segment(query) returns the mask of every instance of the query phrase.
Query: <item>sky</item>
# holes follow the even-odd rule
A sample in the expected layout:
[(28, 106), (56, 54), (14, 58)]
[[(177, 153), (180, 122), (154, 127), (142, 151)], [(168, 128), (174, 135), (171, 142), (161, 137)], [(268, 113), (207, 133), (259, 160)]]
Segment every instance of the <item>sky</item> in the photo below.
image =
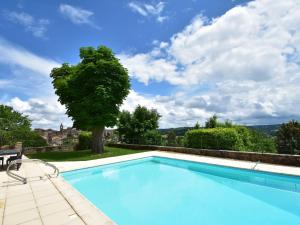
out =
[(249, 125), (282, 123), (292, 119), (300, 119), (300, 0), (255, 0), (251, 1), (241, 0), (196, 0), (142, 1), (120, 0), (116, 1), (102, 0), (64, 0), (46, 0), (42, 1), (28, 0), (2, 0), (0, 4), (0, 104), (9, 105), (30, 118), (34, 128), (58, 128), (61, 122), (66, 126), (72, 126), (72, 121), (65, 113), (65, 108), (57, 100), (49, 75), (51, 70), (65, 62), (75, 64), (79, 62), (79, 48), (85, 46), (96, 46), (104, 45), (111, 48), (129, 72), (132, 89), (120, 109), (133, 111), (137, 104), (156, 109), (162, 116), (159, 122), (160, 128), (194, 126), (197, 121), (202, 125), (207, 118), (215, 114), (222, 120), (229, 119), (235, 123)]

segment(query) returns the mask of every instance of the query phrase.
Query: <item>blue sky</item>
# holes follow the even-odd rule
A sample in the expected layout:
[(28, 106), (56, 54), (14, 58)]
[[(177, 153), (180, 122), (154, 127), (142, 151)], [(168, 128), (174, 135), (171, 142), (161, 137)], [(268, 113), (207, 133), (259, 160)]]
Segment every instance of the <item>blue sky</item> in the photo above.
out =
[[(299, 53), (299, 1), (293, 0), (272, 4), (272, 0), (241, 1), (237, 0), (143, 1), (95, 1), (39, 1), (7, 0), (0, 2), (0, 102), (12, 106), (32, 119), (34, 127), (57, 127), (61, 122), (71, 126), (71, 121), (65, 116), (64, 107), (57, 102), (48, 74), (52, 68), (64, 62), (78, 63), (78, 49), (83, 46), (93, 46), (106, 45), (112, 49), (128, 69), (132, 80), (132, 91), (124, 103), (123, 109), (132, 110), (138, 104), (157, 109), (163, 116), (160, 122), (160, 127), (190, 126), (198, 121), (202, 123), (215, 112), (221, 119), (228, 119), (245, 124), (266, 124), (282, 122), (292, 118), (299, 118)], [(293, 95), (286, 91), (291, 90)]]

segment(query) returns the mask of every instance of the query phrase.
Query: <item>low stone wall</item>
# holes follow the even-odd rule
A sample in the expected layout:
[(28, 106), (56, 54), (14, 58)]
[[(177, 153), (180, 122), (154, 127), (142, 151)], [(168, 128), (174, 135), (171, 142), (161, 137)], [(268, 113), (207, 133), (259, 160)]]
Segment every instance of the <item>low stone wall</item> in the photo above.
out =
[(73, 147), (71, 146), (45, 146), (41, 147), (29, 147), (25, 148), (25, 154), (29, 154), (41, 152), (64, 152), (73, 151)]
[(126, 148), (138, 150), (154, 150), (174, 152), (199, 155), (214, 157), (225, 158), (257, 162), (258, 161), (266, 163), (285, 165), (294, 166), (300, 166), (300, 155), (275, 154), (268, 153), (248, 152), (233, 151), (225, 150), (198, 149), (181, 147), (157, 146), (142, 145), (128, 144), (109, 144), (109, 146), (113, 147)]

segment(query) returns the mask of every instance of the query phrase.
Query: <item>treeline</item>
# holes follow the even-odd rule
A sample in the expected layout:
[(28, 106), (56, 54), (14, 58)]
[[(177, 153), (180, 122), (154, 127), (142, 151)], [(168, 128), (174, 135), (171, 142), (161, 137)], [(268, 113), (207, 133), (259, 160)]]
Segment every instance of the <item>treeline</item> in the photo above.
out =
[[(244, 126), (252, 130), (254, 130), (264, 134), (276, 137), (278, 129), (280, 128), (281, 124), (274, 124), (270, 125), (250, 125)], [(158, 130), (162, 135), (166, 135), (167, 134), (171, 131), (173, 130), (176, 134), (178, 136), (184, 136), (185, 133), (189, 130), (193, 129), (195, 127), (177, 127), (175, 128), (159, 128)]]
[[(155, 109), (148, 109), (142, 106), (138, 106), (132, 113), (125, 111), (119, 113), (116, 132), (106, 140), (110, 141), (134, 144), (159, 145), (178, 146), (183, 146), (195, 148), (234, 150), (239, 151), (249, 151), (278, 153), (289, 154), (300, 154), (300, 122), (293, 120), (278, 127), (275, 136), (268, 135), (253, 129), (247, 127), (234, 124), (230, 121), (220, 122), (216, 115), (208, 119), (202, 127), (198, 122), (193, 128), (188, 128), (183, 134), (182, 130), (186, 128), (182, 128), (180, 135), (178, 135), (178, 130), (172, 129), (162, 134), (158, 130), (160, 115)], [(13, 110), (13, 108), (5, 105), (0, 105), (0, 147), (4, 145), (8, 146), (13, 145), (18, 141), (23, 142), (23, 146), (34, 147), (47, 145), (46, 141), (36, 132), (31, 130), (31, 122), (27, 117)], [(79, 142), (75, 149), (91, 149), (91, 132), (82, 131), (79, 137)]]
[[(228, 120), (224, 122), (220, 122), (217, 116), (215, 115), (208, 119), (203, 127), (197, 122), (193, 128), (182, 128), (157, 131), (159, 118), (161, 117), (157, 111), (153, 109), (150, 110), (145, 107), (138, 106), (133, 113), (126, 111), (122, 111), (119, 116), (117, 127), (117, 131), (120, 141), (124, 143), (137, 144), (163, 145), (174, 146), (184, 146), (193, 148), (234, 150), (241, 151), (267, 152), (271, 153), (300, 154), (300, 124), (296, 121), (291, 121), (277, 128), (276, 135), (272, 136), (248, 127), (235, 124)], [(177, 135), (179, 130), (181, 135)]]

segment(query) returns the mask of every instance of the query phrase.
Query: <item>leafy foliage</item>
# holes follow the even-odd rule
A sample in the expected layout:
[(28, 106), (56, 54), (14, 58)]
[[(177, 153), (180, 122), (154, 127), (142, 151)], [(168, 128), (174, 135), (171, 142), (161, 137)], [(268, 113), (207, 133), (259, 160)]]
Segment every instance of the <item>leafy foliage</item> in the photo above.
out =
[(216, 115), (214, 115), (208, 119), (205, 123), (205, 128), (216, 128), (217, 126), (217, 122), (218, 124), (217, 119), (218, 119)]
[(212, 149), (218, 149), (235, 150), (239, 150), (243, 148), (243, 141), (240, 136), (236, 129), (232, 128), (207, 128), (209, 129), (204, 129), (192, 130), (188, 131), (185, 136), (186, 138), (186, 143), (187, 147), (197, 148)]
[(142, 143), (140, 144), (153, 145), (161, 145), (162, 141), (162, 137), (160, 133), (156, 130), (148, 130), (148, 132), (147, 130), (143, 136)]
[(200, 126), (198, 122), (197, 122), (194, 127), (194, 129), (200, 129)]
[(275, 144), (273, 139), (263, 134), (253, 131), (252, 131), (245, 127), (239, 126), (235, 126), (230, 128), (224, 128), (220, 127), (216, 128), (201, 129), (188, 131), (185, 136), (185, 145), (188, 147), (198, 148), (213, 149), (235, 150), (244, 151), (270, 152), (275, 152), (276, 150)]
[(147, 131), (156, 130), (158, 127), (158, 121), (161, 116), (159, 114), (154, 108), (150, 110), (145, 107), (143, 107), (139, 105), (135, 110), (133, 113), (131, 113), (127, 111), (122, 111), (119, 115), (119, 119), (117, 125), (117, 129), (119, 133), (121, 140), (122, 140), (127, 143), (140, 143), (142, 139), (143, 141), (145, 135)]
[(14, 111), (12, 107), (4, 105), (0, 105), (0, 130), (3, 131), (30, 131), (31, 123), (27, 116), (22, 115), (22, 114), (16, 111)]
[(276, 139), (278, 151), (279, 153), (288, 154), (300, 154), (300, 123), (294, 120), (290, 121), (290, 122), (282, 124), (277, 133), (277, 139)]
[(29, 131), (31, 132), (25, 133), (23, 134), (25, 135), (18, 140), (16, 141), (21, 141), (24, 148), (25, 147), (38, 147), (47, 146), (47, 143), (45, 139), (40, 136), (40, 134), (34, 131)]
[(76, 150), (84, 150), (91, 149), (92, 143), (92, 136), (91, 132), (85, 131), (81, 131), (78, 137), (78, 144), (76, 146)]
[(50, 76), (53, 78), (53, 85), (56, 91), (55, 92), (59, 97), (59, 101), (66, 106), (67, 114), (73, 119), (73, 126), (79, 129), (93, 131), (93, 150), (97, 152), (103, 151), (103, 142), (102, 142), (104, 127), (111, 127), (116, 124), (120, 106), (129, 92), (130, 84), (127, 70), (123, 67), (110, 49), (103, 46), (96, 48), (90, 47), (85, 47), (80, 49), (80, 63), (75, 65), (63, 64), (61, 67), (53, 69)]
[(227, 128), (234, 127), (233, 123), (229, 120), (227, 120), (223, 123), (224, 122), (219, 122), (218, 119), (217, 115), (214, 115), (208, 119), (205, 123), (205, 128), (211, 128), (222, 127)]
[(251, 148), (248, 150), (253, 151), (262, 152), (275, 153), (277, 152), (276, 145), (274, 138), (274, 137), (268, 135), (261, 132), (255, 131), (251, 131)]
[(31, 122), (28, 117), (14, 110), (11, 106), (0, 105), (0, 145), (14, 145), (16, 142), (21, 141), (24, 147), (35, 147), (44, 146), (48, 144), (46, 142), (38, 133), (31, 130)]

